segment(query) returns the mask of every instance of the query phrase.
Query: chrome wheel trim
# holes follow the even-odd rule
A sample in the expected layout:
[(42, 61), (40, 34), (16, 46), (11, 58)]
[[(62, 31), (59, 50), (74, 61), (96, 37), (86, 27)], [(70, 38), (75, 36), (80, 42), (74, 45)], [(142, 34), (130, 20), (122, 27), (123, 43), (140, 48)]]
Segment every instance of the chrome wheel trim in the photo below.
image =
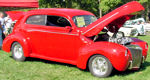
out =
[(108, 64), (105, 58), (101, 57), (97, 57), (93, 59), (92, 63), (92, 67), (94, 74), (99, 75), (105, 75), (107, 73), (108, 69)]
[(14, 50), (13, 50), (14, 52), (14, 56), (18, 59), (20, 59), (23, 55), (23, 50), (21, 45), (17, 44), (14, 46)]

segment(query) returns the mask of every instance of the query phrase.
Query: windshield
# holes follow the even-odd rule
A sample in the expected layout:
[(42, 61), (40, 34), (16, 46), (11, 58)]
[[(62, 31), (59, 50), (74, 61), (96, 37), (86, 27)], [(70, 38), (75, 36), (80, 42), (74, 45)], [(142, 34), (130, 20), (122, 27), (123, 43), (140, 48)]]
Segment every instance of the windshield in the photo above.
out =
[(74, 16), (73, 19), (73, 20), (77, 27), (85, 27), (97, 20), (97, 18), (95, 16), (91, 15), (82, 15), (78, 16)]

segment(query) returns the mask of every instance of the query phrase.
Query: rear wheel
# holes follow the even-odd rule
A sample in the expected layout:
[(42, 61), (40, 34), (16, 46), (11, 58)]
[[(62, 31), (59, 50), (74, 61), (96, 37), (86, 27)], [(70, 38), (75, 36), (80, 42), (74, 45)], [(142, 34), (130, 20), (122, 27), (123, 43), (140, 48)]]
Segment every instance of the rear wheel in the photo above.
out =
[(26, 57), (24, 56), (24, 52), (22, 47), (18, 42), (14, 42), (16, 43), (13, 43), (11, 50), (12, 50), (12, 57), (17, 61), (24, 61)]
[(112, 71), (113, 68), (111, 63), (110, 62), (105, 56), (99, 55), (95, 55), (91, 57), (88, 64), (89, 69), (91, 73), (91, 74), (97, 77), (106, 77), (110, 75)]

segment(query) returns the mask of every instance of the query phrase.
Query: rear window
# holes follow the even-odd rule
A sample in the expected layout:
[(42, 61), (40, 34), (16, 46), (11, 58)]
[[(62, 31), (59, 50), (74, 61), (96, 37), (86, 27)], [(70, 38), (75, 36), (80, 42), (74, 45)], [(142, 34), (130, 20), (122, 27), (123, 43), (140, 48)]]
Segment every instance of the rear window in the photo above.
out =
[(34, 16), (30, 16), (27, 20), (26, 23), (29, 24), (40, 25), (49, 26), (62, 27), (71, 26), (70, 22), (65, 18), (60, 16), (44, 15), (32, 15)]
[(45, 25), (46, 23), (46, 15), (34, 15), (32, 16), (31, 16), (28, 18), (26, 23), (29, 24), (41, 25)]

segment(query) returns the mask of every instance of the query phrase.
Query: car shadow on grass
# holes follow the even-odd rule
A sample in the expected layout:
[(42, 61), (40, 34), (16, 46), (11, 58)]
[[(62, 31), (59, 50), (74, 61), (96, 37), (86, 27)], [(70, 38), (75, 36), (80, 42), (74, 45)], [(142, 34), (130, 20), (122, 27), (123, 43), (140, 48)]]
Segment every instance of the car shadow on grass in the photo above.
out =
[(27, 57), (25, 61), (30, 62), (42, 62), (48, 64), (57, 65), (66, 66), (71, 68), (75, 68), (80, 70), (84, 72), (90, 72), (88, 68), (84, 69), (81, 69), (79, 68), (75, 65), (64, 63), (52, 61), (42, 59), (36, 58)]
[(137, 73), (142, 73), (142, 71), (144, 71), (149, 65), (150, 67), (150, 62), (146, 61), (141, 65), (141, 66), (139, 70), (127, 70), (122, 72), (115, 70), (113, 72), (111, 76), (116, 76), (114, 75), (121, 76), (126, 76), (130, 74)]
[(67, 64), (68, 63), (63, 63), (52, 61), (42, 59), (36, 58), (27, 58), (25, 61), (29, 62), (27, 61), (32, 62), (42, 62), (48, 64), (55, 64), (64, 66), (73, 67), (77, 67), (75, 65)]

